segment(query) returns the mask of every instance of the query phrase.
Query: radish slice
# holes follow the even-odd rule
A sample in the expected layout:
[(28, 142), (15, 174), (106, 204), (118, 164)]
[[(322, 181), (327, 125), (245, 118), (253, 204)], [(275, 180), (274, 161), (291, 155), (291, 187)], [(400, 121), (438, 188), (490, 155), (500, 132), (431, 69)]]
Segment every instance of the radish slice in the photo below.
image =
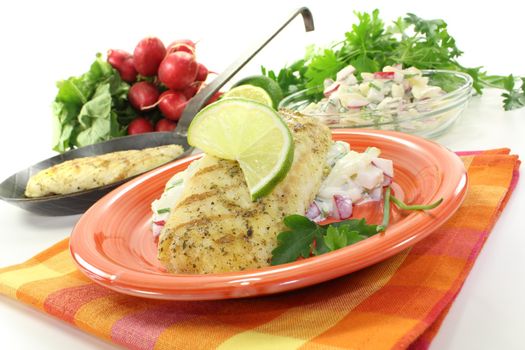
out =
[(384, 80), (394, 79), (395, 75), (395, 72), (391, 71), (392, 72), (375, 72), (374, 74), (374, 78), (377, 79), (386, 79)]
[(361, 76), (364, 82), (372, 81), (374, 78), (374, 74), (372, 73), (363, 72), (362, 74), (361, 72)]
[(315, 219), (319, 217), (321, 214), (321, 212), (318, 206), (315, 202), (312, 202), (308, 209), (307, 208), (306, 217), (308, 217), (310, 219), (315, 221)]
[(325, 88), (323, 92), (325, 97), (327, 97), (331, 95), (331, 94), (339, 89), (340, 85), (340, 83), (333, 83)]
[(382, 170), (384, 174), (390, 177), (393, 177), (394, 173), (393, 168), (393, 163), (391, 160), (380, 158), (375, 158), (372, 160), (372, 164)]
[(340, 82), (343, 84), (349, 86), (353, 86), (357, 84), (358, 82), (357, 78), (353, 74), (349, 74), (345, 79)]
[(158, 221), (154, 221), (152, 226), (153, 236), (155, 237), (159, 236), (165, 224), (165, 222), (164, 220), (160, 220)]
[(347, 219), (352, 216), (353, 207), (351, 199), (345, 196), (339, 195), (334, 195), (333, 197), (334, 205), (333, 216), (337, 219), (343, 220)]
[(368, 101), (364, 99), (350, 99), (346, 104), (348, 108), (360, 108), (365, 106), (369, 104), (369, 101)]
[(336, 81), (340, 81), (344, 80), (348, 77), (355, 72), (355, 68), (351, 65), (349, 65), (338, 72), (336, 76)]

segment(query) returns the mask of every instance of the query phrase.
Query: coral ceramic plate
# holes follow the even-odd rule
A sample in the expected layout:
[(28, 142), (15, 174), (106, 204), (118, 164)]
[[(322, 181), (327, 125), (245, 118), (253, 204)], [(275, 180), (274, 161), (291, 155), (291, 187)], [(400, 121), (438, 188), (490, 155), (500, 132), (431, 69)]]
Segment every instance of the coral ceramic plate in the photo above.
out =
[[(119, 187), (101, 199), (82, 216), (72, 233), (70, 243), (71, 254), (82, 272), (97, 283), (121, 293), (150, 298), (176, 300), (199, 300), (237, 298), (277, 293), (304, 287), (332, 279), (366, 267), (385, 259), (413, 245), (436, 230), (459, 208), (466, 194), (467, 178), (463, 164), (456, 155), (440, 145), (415, 136), (393, 132), (365, 130), (340, 129), (333, 131), (333, 139), (349, 142), (354, 150), (363, 150), (370, 146), (380, 147), (383, 158), (393, 159), (395, 171), (393, 189), (397, 197), (408, 203), (429, 203), (441, 198), (445, 199), (441, 205), (429, 212), (404, 212), (393, 211), (391, 222), (386, 232), (342, 249), (316, 257), (278, 266), (232, 273), (201, 275), (170, 274), (163, 269), (156, 257), (156, 243), (150, 229), (150, 203), (160, 195), (167, 180), (178, 171), (184, 170), (195, 157), (188, 158), (163, 166)], [(381, 216), (381, 205), (371, 204), (356, 209), (353, 217), (364, 216), (371, 222), (377, 222)]]

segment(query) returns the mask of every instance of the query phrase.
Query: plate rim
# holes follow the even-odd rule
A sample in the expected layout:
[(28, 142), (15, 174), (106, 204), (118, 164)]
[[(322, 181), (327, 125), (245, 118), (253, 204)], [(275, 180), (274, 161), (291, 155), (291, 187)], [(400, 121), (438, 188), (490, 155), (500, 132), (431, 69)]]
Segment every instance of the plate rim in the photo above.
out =
[[(125, 183), (108, 194), (92, 206), (79, 220), (71, 233), (69, 249), (74, 262), (85, 275), (96, 283), (121, 293), (148, 298), (170, 300), (211, 300), (254, 296), (278, 293), (319, 283), (353, 272), (388, 258), (413, 245), (436, 230), (452, 216), (461, 205), (466, 195), (468, 182), (466, 169), (458, 156), (447, 148), (435, 142), (412, 135), (391, 131), (360, 129), (332, 129), (332, 135), (358, 135), (375, 138), (386, 138), (397, 143), (399, 139), (417, 144), (423, 143), (446, 155), (458, 170), (457, 174), (449, 174), (458, 180), (453, 192), (449, 193), (450, 200), (444, 200), (443, 204), (429, 212), (412, 212), (400, 221), (390, 226), (384, 234), (378, 234), (350, 246), (319, 256), (281, 265), (266, 267), (259, 269), (217, 274), (197, 275), (162, 273), (156, 274), (133, 271), (135, 275), (152, 281), (147, 283), (135, 281), (137, 276), (131, 280), (123, 273), (116, 282), (113, 272), (104, 271), (92, 265), (78, 254), (76, 246), (78, 238), (85, 222), (97, 209), (121, 194), (132, 190), (149, 179), (184, 163), (193, 161), (203, 155), (196, 155), (184, 158), (160, 167)], [(407, 235), (402, 233), (414, 223), (423, 226)], [(332, 266), (336, 260), (354, 258), (353, 262)], [(371, 245), (375, 249), (382, 248), (382, 254), (367, 254)], [(431, 201), (438, 199), (443, 186), (439, 186)], [(308, 270), (309, 277), (298, 276)], [(150, 285), (155, 280), (159, 285)], [(424, 217), (433, 216), (431, 220)], [(122, 268), (121, 264), (113, 266)], [(194, 283), (198, 277), (200, 282)], [(166, 294), (166, 287), (170, 292)]]

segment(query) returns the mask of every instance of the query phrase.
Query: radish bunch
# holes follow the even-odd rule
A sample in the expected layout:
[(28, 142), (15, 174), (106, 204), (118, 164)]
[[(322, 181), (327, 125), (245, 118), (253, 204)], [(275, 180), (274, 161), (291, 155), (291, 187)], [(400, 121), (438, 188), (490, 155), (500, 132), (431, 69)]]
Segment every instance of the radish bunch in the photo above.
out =
[[(170, 131), (174, 129), (188, 102), (202, 87), (209, 73), (207, 68), (202, 64), (197, 62), (195, 52), (195, 43), (190, 40), (178, 40), (165, 47), (161, 40), (155, 37), (149, 37), (141, 40), (134, 49), (133, 55), (123, 50), (108, 50), (107, 61), (119, 72), (121, 79), (131, 84), (128, 94), (128, 101), (138, 113), (128, 126), (128, 135), (156, 131)], [(219, 94), (209, 101), (216, 100)]]

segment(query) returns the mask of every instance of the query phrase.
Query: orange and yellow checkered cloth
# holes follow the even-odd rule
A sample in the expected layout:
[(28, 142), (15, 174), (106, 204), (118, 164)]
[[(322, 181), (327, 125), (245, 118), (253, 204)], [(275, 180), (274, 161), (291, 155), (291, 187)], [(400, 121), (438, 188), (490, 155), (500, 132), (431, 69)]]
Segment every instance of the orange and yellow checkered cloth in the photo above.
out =
[(93, 283), (77, 270), (69, 254), (67, 239), (59, 243), (22, 264), (0, 269), (0, 293), (30, 305), (92, 334), (119, 345), (133, 349), (334, 349), (338, 348), (367, 349), (422, 349), (427, 348), (461, 287), (518, 179), (519, 160), (505, 149), (491, 151), (460, 154), (468, 171), (469, 185), (467, 198), (459, 210), (444, 226), (416, 245), (389, 259), (370, 267), (332, 281), (288, 293), (257, 298), (219, 301), (183, 302), (148, 300), (120, 294)]

